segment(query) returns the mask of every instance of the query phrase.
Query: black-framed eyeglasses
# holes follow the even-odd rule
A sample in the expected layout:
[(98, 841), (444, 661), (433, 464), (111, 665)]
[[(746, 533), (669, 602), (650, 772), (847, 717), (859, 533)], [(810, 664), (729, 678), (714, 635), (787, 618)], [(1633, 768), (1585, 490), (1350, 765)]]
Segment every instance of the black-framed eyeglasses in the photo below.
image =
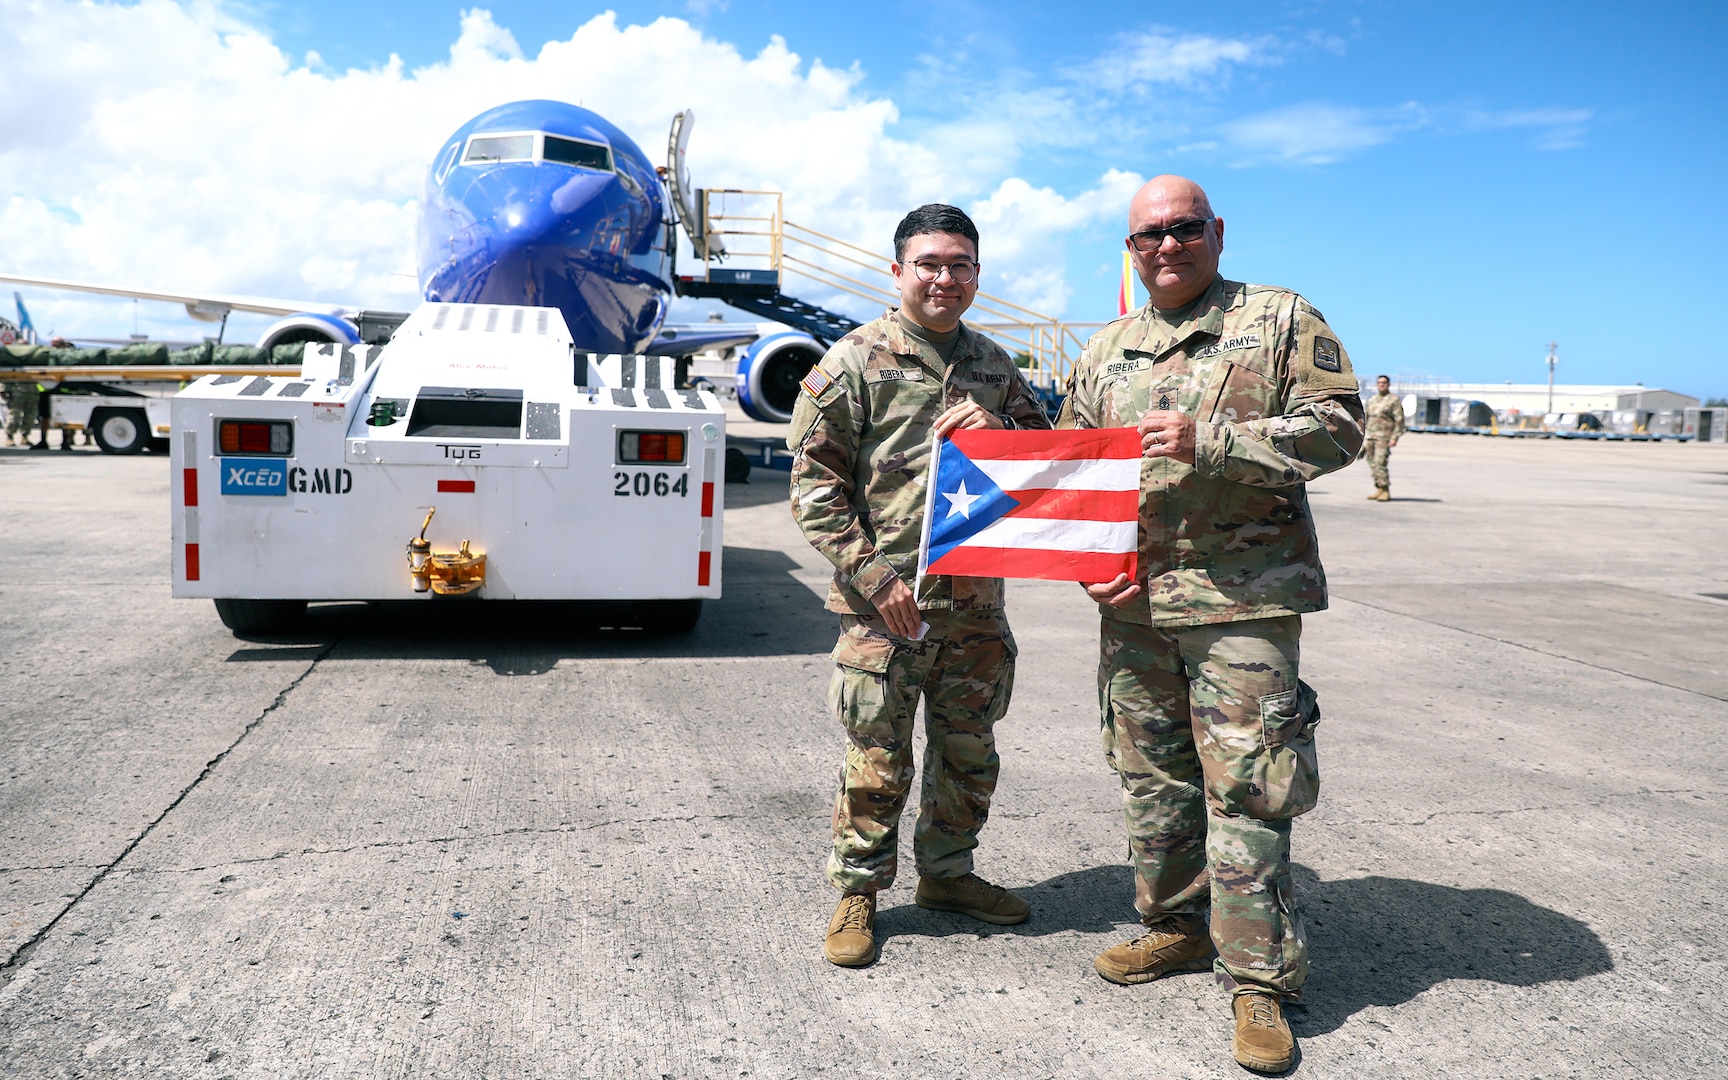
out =
[(1186, 244), (1202, 237), (1206, 225), (1215, 219), (1208, 217), (1179, 222), (1164, 228), (1156, 228), (1139, 231), (1127, 237), (1127, 243), (1139, 252), (1150, 252), (1158, 250), (1166, 236), (1172, 237), (1180, 244)]
[(957, 284), (967, 284), (974, 280), (979, 268), (978, 264), (965, 260), (949, 263), (940, 263), (933, 261), (919, 261), (912, 264), (918, 279), (927, 282), (934, 282), (940, 277), (943, 271), (947, 271), (951, 280)]

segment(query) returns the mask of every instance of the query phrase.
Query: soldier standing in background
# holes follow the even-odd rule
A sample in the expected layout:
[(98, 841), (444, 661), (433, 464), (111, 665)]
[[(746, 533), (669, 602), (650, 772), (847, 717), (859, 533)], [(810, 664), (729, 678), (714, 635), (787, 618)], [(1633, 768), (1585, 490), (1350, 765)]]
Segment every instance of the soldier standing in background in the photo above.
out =
[(1346, 354), (1320, 313), (1292, 291), (1225, 280), (1217, 272), (1225, 228), (1198, 184), (1167, 175), (1147, 182), (1130, 203), (1128, 247), (1151, 300), (1144, 308), (1107, 325), (1089, 341), (1075, 368), (1059, 427), (1138, 427), (1142, 440), (1138, 578), (1086, 585), (1101, 610), (1099, 685), (1105, 753), (1120, 780), (1144, 933), (1097, 956), (1094, 970), (1113, 983), (1143, 983), (1170, 973), (1211, 969), (1233, 998), (1235, 1061), (1257, 1071), (1282, 1072), (1294, 1061), (1294, 1043), (1281, 1003), (1296, 998), (1307, 974), (1306, 943), (1290, 872), (1290, 820), (1316, 804), (1318, 780), (1313, 734), (1320, 717), (1313, 690), (1297, 677), (1301, 613), (1325, 608), (1327, 594), (1303, 482), (1351, 463), (1361, 444), (1362, 400)]
[(1388, 464), (1390, 450), (1405, 432), (1405, 416), (1401, 400), (1390, 392), (1389, 376), (1379, 375), (1376, 380), (1376, 394), (1366, 402), (1366, 433), (1362, 455), (1368, 460), (1376, 492), (1367, 497), (1369, 501), (1390, 501)]
[(1009, 705), (1016, 648), (1003, 611), (1002, 580), (928, 575), (913, 592), (934, 439), (963, 428), (1049, 428), (1049, 419), (1011, 358), (999, 346), (960, 323), (977, 292), (978, 234), (970, 218), (954, 207), (931, 203), (909, 213), (896, 229), (894, 275), (902, 304), (838, 341), (804, 380), (790, 428), (792, 512), (808, 541), (837, 567), (826, 606), (842, 615), (829, 702), (847, 737), (826, 876), (844, 894), (827, 929), (823, 953), (834, 965), (863, 966), (875, 961), (875, 895), (895, 881), (899, 822), (912, 777), (913, 716), (923, 696), (926, 738), (919, 812), (914, 835), (918, 905), (1004, 925), (1023, 922), (1030, 910), (1023, 899), (973, 874), (973, 853), (999, 774), (993, 727)]
[[(8, 441), (16, 440), (21, 445), (29, 446), (31, 429), (37, 426), (40, 400), (40, 389), (34, 382), (22, 381), (7, 381), (5, 385), (6, 401), (8, 413), (7, 430)], [(45, 432), (40, 444), (32, 448), (47, 449)]]

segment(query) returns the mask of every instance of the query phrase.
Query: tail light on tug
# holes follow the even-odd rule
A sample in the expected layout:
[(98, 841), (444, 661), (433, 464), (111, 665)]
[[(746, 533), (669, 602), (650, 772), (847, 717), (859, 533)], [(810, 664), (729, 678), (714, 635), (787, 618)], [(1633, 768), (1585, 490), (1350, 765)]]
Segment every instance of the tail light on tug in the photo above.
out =
[(645, 464), (684, 465), (686, 454), (686, 433), (681, 431), (660, 431), (626, 430), (618, 433), (618, 464)]
[(222, 419), (217, 422), (217, 452), (221, 455), (257, 455), (287, 457), (293, 456), (293, 425), (291, 421), (279, 420), (240, 420)]

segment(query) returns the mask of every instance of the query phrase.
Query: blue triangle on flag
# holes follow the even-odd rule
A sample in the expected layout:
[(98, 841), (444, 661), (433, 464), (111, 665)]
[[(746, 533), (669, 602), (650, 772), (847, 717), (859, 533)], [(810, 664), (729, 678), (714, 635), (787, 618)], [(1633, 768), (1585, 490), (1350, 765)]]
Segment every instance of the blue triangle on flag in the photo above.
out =
[(943, 439), (938, 448), (934, 482), (937, 486), (932, 503), (933, 520), (931, 524), (927, 565), (933, 564), (952, 549), (979, 532), (1018, 506), (1019, 502), (1003, 491), (952, 442)]

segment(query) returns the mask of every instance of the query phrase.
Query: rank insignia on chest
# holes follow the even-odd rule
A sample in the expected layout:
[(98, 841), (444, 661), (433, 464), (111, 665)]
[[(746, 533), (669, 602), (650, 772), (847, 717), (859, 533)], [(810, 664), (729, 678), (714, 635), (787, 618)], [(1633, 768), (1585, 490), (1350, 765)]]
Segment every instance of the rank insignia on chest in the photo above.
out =
[(801, 382), (803, 389), (813, 398), (817, 398), (832, 382), (832, 378), (818, 367), (814, 367), (806, 375)]
[(1314, 367), (1320, 370), (1336, 373), (1341, 372), (1341, 359), (1340, 348), (1337, 342), (1325, 337), (1317, 336), (1314, 340)]
[(1162, 411), (1168, 411), (1171, 407), (1171, 403), (1168, 393), (1160, 395), (1156, 408)]

